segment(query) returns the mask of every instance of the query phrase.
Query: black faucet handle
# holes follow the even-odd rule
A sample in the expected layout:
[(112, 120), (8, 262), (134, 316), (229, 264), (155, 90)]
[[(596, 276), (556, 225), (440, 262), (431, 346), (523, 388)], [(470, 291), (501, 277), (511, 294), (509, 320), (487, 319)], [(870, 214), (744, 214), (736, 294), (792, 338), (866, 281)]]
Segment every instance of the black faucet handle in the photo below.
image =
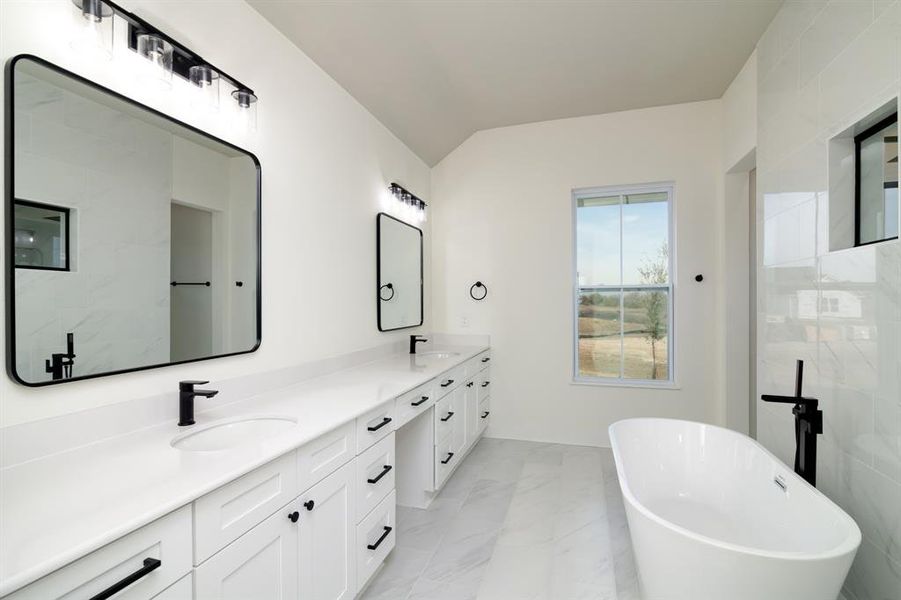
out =
[(203, 380), (184, 380), (179, 382), (179, 391), (185, 391), (190, 392), (194, 391), (194, 386), (199, 385), (204, 385), (209, 383), (209, 381)]

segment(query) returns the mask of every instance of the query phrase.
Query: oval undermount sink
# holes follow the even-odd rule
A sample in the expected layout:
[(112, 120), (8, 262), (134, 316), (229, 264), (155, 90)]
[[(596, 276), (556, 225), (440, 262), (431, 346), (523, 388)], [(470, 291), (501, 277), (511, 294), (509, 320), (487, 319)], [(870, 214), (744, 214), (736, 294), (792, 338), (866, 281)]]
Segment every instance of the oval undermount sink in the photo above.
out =
[(177, 449), (185, 451), (221, 451), (260, 441), (290, 430), (297, 425), (297, 419), (287, 416), (260, 415), (239, 417), (218, 421), (179, 435), (172, 439), (171, 446)]
[(459, 356), (460, 352), (434, 351), (427, 351), (425, 352), (420, 352), (415, 356), (441, 359), (445, 359), (454, 357)]

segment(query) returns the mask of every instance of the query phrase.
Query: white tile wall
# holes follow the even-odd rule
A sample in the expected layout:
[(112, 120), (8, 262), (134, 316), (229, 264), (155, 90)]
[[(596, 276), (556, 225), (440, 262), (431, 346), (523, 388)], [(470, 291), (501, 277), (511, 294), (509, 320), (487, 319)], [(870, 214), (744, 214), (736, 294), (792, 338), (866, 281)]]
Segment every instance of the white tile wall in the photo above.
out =
[[(829, 253), (829, 173), (827, 141), (901, 93), (901, 1), (874, 0), (787, 1), (759, 43), (758, 246), (762, 251), (758, 274), (758, 392), (792, 393), (795, 358), (806, 360), (805, 394), (820, 398), (825, 420), (818, 467), (818, 487), (855, 518), (865, 538), (844, 588), (848, 600), (901, 600), (901, 256), (901, 244), (893, 242)], [(790, 407), (758, 403), (758, 438), (788, 464), (793, 460), (794, 444)], [(833, 221), (833, 236), (841, 233)]]
[[(65, 351), (66, 332), (75, 332), (76, 376), (169, 361), (169, 211), (172, 194), (172, 136), (167, 132), (18, 72), (16, 121), (29, 125), (16, 133), (25, 144), (16, 146), (15, 196), (19, 198), (72, 208), (70, 251), (74, 270), (65, 273), (18, 269), (16, 273), (16, 369), (27, 382), (48, 380), (43, 361), (54, 352)], [(135, 227), (122, 227), (121, 223), (134, 223)]]

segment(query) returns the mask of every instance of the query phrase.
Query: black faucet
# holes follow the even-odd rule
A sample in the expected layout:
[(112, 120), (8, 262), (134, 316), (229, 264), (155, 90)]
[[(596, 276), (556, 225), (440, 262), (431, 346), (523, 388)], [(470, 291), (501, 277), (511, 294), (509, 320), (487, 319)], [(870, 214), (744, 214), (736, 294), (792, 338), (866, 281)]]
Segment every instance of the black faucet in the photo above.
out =
[(823, 434), (823, 413), (818, 408), (818, 400), (814, 398), (806, 398), (802, 396), (803, 374), (803, 360), (798, 360), (796, 370), (795, 396), (762, 395), (761, 399), (768, 402), (791, 403), (795, 405), (792, 411), (795, 416), (795, 427), (796, 447), (794, 463), (794, 471), (812, 485), (816, 487), (817, 434)]
[(416, 345), (419, 343), (423, 343), (428, 341), (428, 339), (417, 335), (411, 335), (410, 337), (409, 354), (416, 354)]
[(63, 353), (51, 353), (51, 359), (45, 359), (45, 372), (51, 374), (52, 380), (58, 380), (71, 377), (74, 364), (74, 360), (76, 356), (74, 352), (74, 334), (70, 331), (67, 335), (67, 352)]
[(187, 380), (179, 382), (179, 426), (187, 426), (195, 424), (194, 415), (194, 399), (198, 396), (209, 398), (216, 396), (219, 390), (195, 390), (194, 385), (203, 385), (209, 383), (208, 381)]

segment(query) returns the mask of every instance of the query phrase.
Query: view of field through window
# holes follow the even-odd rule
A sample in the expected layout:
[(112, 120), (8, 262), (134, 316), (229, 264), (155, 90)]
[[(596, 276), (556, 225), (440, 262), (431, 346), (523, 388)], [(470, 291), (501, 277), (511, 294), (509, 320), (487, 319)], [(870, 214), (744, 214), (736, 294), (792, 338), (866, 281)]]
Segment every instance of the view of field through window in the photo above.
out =
[(667, 380), (671, 379), (670, 366), (669, 189), (620, 194), (577, 195), (576, 216), (578, 291), (578, 377), (635, 380)]

